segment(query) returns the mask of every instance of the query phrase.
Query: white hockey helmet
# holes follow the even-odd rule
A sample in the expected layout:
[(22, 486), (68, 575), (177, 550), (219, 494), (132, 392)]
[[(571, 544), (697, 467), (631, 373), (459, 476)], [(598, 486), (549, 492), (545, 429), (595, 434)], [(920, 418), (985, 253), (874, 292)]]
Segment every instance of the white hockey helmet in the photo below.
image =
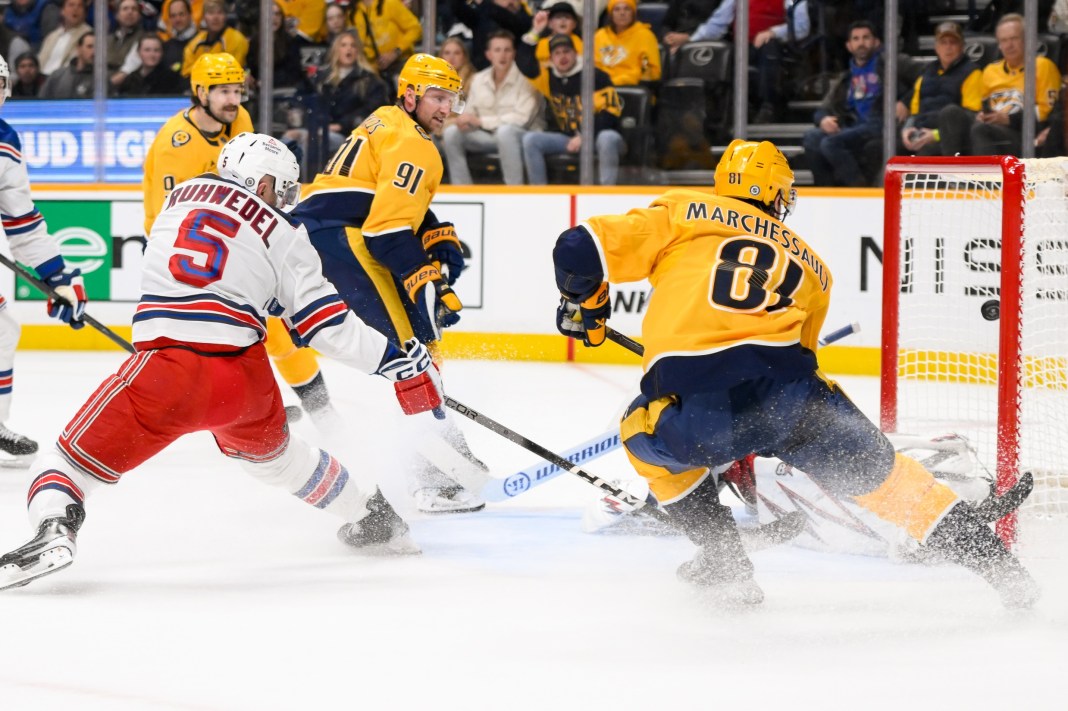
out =
[(262, 177), (268, 175), (273, 176), (275, 184), (274, 191), (278, 199), (278, 208), (293, 207), (297, 202), (300, 190), (299, 179), (300, 167), (293, 153), (279, 140), (264, 134), (244, 132), (234, 137), (223, 147), (218, 160), (217, 169), (220, 176), (232, 180), (253, 191)]
[(10, 69), (4, 58), (0, 55), (0, 76), (3, 80), (4, 86), (2, 91), (0, 91), (0, 105), (2, 105), (6, 99), (12, 97)]

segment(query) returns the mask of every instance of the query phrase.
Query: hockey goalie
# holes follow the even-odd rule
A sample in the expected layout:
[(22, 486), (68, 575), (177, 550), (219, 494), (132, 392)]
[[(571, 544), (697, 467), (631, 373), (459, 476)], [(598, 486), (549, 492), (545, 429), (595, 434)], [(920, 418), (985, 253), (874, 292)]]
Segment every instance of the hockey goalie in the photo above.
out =
[[(929, 550), (918, 545), (914, 540), (845, 497), (835, 496), (807, 474), (779, 460), (750, 456), (741, 460), (712, 468), (708, 475), (716, 477), (720, 490), (728, 489), (744, 504), (746, 513), (760, 523), (772, 521), (789, 511), (800, 510), (806, 514), (808, 522), (804, 532), (793, 541), (794, 545), (829, 552), (883, 556), (910, 561), (938, 560)], [(977, 512), (987, 521), (993, 522), (1016, 509), (1028, 495), (1033, 485), (1031, 475), (1026, 473), (1015, 486), (999, 498), (995, 495), (993, 475), (982, 466), (968, 440), (960, 435), (949, 433), (930, 437), (893, 433), (887, 435), (897, 451), (915, 459), (964, 499), (973, 503)], [(583, 525), (586, 532), (647, 535), (675, 535), (675, 531), (649, 517), (634, 512), (617, 498), (607, 496), (590, 505), (584, 513)], [(639, 496), (648, 491), (642, 478), (619, 483)]]

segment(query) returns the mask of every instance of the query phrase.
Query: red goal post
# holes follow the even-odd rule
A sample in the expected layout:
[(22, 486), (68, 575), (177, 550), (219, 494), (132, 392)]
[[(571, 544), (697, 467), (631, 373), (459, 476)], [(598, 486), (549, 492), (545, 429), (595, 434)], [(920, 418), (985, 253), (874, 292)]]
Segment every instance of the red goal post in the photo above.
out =
[[(1032, 471), (1037, 486), (1025, 509), (1046, 514), (1068, 514), (1068, 271), (1068, 159), (1028, 160), (996, 157), (900, 157), (888, 162), (885, 183), (881, 381), (881, 426), (884, 431), (923, 434), (954, 432), (970, 438), (980, 462), (996, 477), (999, 493), (1012, 485), (1023, 471)], [(1009, 543), (1015, 538), (1015, 517), (998, 522), (998, 533)]]

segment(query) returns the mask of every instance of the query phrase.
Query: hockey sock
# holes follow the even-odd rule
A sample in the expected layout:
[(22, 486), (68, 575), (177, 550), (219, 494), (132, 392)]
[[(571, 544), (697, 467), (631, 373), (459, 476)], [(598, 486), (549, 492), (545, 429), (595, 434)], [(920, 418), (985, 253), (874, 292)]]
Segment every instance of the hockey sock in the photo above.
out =
[(355, 521), (366, 514), (366, 502), (369, 497), (351, 478), (346, 468), (328, 452), (312, 447), (298, 437), (291, 437), (289, 445), (279, 458), (266, 462), (253, 462), (241, 460), (243, 468), (255, 477), (266, 483), (286, 489), (306, 503), (336, 515), (347, 521)]
[(948, 511), (958, 502), (959, 498), (951, 488), (939, 482), (918, 462), (901, 454), (896, 454), (893, 468), (881, 485), (870, 493), (854, 497), (855, 501), (881, 518), (902, 528), (916, 540), (923, 542)]
[(20, 333), (20, 326), (8, 312), (4, 299), (0, 296), (0, 422), (6, 422), (10, 414), (11, 400), (13, 385), (13, 371), (14, 355)]
[(84, 474), (62, 457), (57, 450), (53, 449), (38, 457), (30, 469), (31, 474), (27, 496), (28, 517), (32, 527), (36, 529), (42, 520), (53, 518), (65, 517), (68, 504), (77, 504), (83, 507), (85, 498), (97, 488), (103, 485), (95, 479)]

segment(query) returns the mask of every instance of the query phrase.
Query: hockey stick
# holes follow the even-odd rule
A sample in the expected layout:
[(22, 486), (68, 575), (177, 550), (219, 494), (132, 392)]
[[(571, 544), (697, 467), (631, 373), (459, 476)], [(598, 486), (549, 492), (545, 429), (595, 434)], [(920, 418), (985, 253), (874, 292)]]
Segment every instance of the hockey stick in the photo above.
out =
[[(54, 300), (62, 301), (66, 303), (66, 299), (56, 293), (55, 289), (4, 255), (0, 253), (0, 263), (13, 271), (36, 288), (42, 293)], [(117, 345), (130, 353), (134, 353), (135, 349), (131, 344), (106, 326), (95, 319), (87, 313), (83, 313), (81, 320), (95, 329)]]
[[(640, 511), (673, 528), (679, 528), (671, 516), (656, 505), (655, 499), (641, 499), (584, 470), (577, 465), (490, 418), (446, 395), (444, 399), (445, 406), (522, 447), (542, 457), (563, 470), (568, 471), (631, 507), (636, 512)], [(745, 545), (752, 547), (778, 544), (796, 537), (805, 527), (808, 517), (801, 511), (793, 511), (785, 514), (774, 521), (749, 529), (740, 529)]]
[[(487, 501), (502, 501), (512, 498), (559, 476), (565, 471), (550, 460), (543, 459), (503, 479), (490, 478), (485, 483), (480, 495)], [(574, 464), (586, 463), (618, 449), (621, 445), (618, 428), (612, 428), (564, 452), (561, 456)], [(643, 345), (631, 338), (618, 332), (610, 327), (606, 327), (606, 338), (640, 356), (644, 353)], [(860, 331), (859, 323), (852, 323), (829, 333), (819, 341), (821, 346), (828, 345)]]
[[(620, 333), (612, 328), (606, 326), (606, 338), (640, 356), (644, 356), (644, 346), (633, 339)], [(818, 340), (819, 346), (827, 346), (841, 339), (859, 332), (861, 327), (858, 322), (854, 322), (829, 333)]]
[[(503, 501), (516, 496), (559, 476), (565, 470), (553, 462), (544, 459), (504, 479), (492, 478), (485, 482), (480, 494), (485, 500), (495, 502)], [(613, 428), (564, 452), (561, 456), (569, 462), (576, 465), (595, 459), (617, 449), (622, 445), (618, 428)]]

